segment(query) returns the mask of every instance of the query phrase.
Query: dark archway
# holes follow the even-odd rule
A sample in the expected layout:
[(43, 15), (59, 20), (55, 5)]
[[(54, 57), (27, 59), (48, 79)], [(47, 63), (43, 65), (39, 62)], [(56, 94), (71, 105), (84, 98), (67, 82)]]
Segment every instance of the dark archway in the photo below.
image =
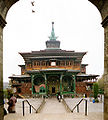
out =
[[(104, 73), (105, 89), (105, 94), (104, 109), (104, 120), (107, 120), (108, 118), (108, 92), (107, 87), (108, 89), (108, 66), (107, 68), (108, 64), (108, 0), (99, 0), (101, 1), (95, 0), (88, 0), (92, 3), (97, 7), (101, 14), (103, 22), (102, 21), (102, 26), (103, 26), (105, 30), (104, 32), (105, 38), (104, 53)], [(1, 97), (0, 102), (0, 119), (3, 120), (3, 29), (6, 23), (5, 21), (6, 15), (10, 7), (18, 1), (19, 0), (1, 0), (0, 3), (0, 99)]]

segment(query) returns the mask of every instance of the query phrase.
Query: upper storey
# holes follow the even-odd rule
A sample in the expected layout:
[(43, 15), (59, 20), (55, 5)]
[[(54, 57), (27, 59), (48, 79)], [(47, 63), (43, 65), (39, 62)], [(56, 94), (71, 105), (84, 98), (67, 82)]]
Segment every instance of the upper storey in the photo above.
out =
[(63, 69), (80, 70), (81, 70), (81, 64), (83, 56), (87, 53), (85, 52), (81, 52), (69, 51), (60, 49), (60, 41), (55, 40), (58, 38), (55, 36), (54, 29), (54, 22), (52, 22), (52, 27), (51, 36), (48, 38), (51, 40), (47, 41), (46, 42), (46, 48), (45, 50), (35, 51), (24, 53), (19, 53), (23, 58), (25, 61), (25, 69), (26, 71), (31, 70), (37, 70), (37, 69), (39, 70), (51, 68)]

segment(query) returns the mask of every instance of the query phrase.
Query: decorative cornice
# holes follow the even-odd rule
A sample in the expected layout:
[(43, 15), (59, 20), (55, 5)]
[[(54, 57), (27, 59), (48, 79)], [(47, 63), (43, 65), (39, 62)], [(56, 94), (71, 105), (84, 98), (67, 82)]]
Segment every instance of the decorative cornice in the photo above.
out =
[(102, 21), (101, 25), (102, 23), (102, 27), (104, 27), (108, 25), (108, 16), (106, 16), (106, 18)]
[(3, 29), (7, 23), (1, 15), (0, 16), (0, 25)]

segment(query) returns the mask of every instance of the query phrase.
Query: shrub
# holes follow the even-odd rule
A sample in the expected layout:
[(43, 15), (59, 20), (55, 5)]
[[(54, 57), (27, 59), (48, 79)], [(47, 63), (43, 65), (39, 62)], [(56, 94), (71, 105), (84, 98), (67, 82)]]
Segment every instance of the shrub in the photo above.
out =
[(93, 94), (95, 99), (97, 99), (99, 91), (98, 83), (94, 83), (93, 86)]

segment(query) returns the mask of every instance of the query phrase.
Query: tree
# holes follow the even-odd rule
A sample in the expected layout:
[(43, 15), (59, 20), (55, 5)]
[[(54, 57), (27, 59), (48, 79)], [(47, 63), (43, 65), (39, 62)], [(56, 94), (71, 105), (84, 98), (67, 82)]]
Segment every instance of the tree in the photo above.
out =
[(98, 83), (94, 83), (93, 86), (93, 94), (95, 99), (97, 99), (99, 91), (99, 88)]
[(100, 94), (104, 94), (104, 77), (102, 76), (98, 81), (99, 88), (99, 92)]

